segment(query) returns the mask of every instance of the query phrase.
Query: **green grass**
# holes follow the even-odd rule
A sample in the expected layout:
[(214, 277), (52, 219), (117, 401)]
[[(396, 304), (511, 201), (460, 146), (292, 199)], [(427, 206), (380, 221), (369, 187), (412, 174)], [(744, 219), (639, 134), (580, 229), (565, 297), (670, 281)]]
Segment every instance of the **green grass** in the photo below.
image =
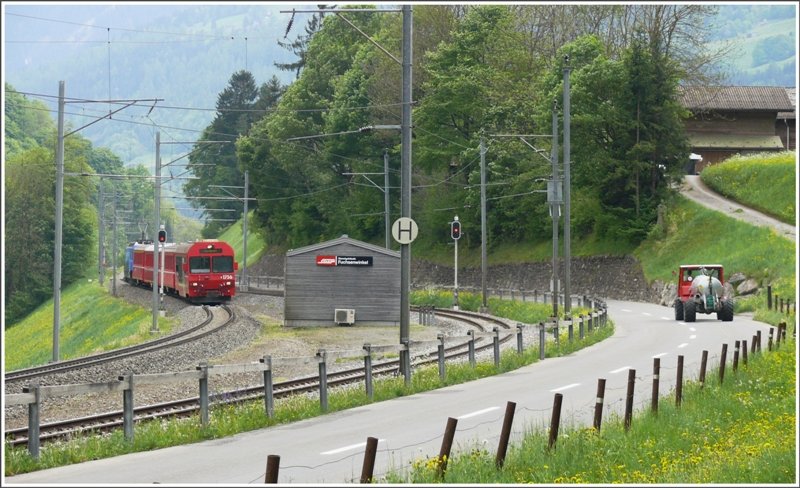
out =
[[(5, 446), (5, 460), (4, 471), (6, 476), (137, 452), (225, 437), (238, 433), (313, 417), (328, 413), (462, 383), (510, 371), (539, 360), (539, 346), (526, 349), (522, 354), (509, 350), (502, 352), (498, 368), (492, 362), (478, 362), (474, 368), (466, 362), (447, 365), (445, 380), (439, 379), (438, 365), (418, 367), (413, 370), (410, 384), (406, 386), (403, 378), (376, 379), (374, 383), (374, 396), (371, 403), (363, 388), (332, 389), (329, 393), (327, 412), (321, 411), (319, 400), (304, 394), (276, 400), (274, 417), (270, 418), (264, 413), (263, 399), (238, 406), (221, 406), (212, 408), (209, 425), (202, 427), (197, 417), (179, 420), (158, 420), (136, 425), (133, 443), (126, 441), (119, 430), (107, 436), (82, 436), (65, 442), (42, 446), (38, 460), (31, 457), (25, 448)], [(562, 356), (597, 343), (613, 335), (613, 324), (610, 320), (605, 326), (594, 329), (581, 340), (576, 333), (573, 342), (568, 341), (566, 334), (562, 334), (558, 343), (547, 342), (544, 357)]]
[[(240, 267), (243, 266), (244, 247), (243, 230), (243, 221), (240, 219), (223, 232), (217, 239), (227, 242), (234, 249), (236, 262), (238, 262)], [(247, 261), (248, 266), (252, 266), (256, 263), (266, 250), (265, 242), (261, 236), (255, 231), (248, 221), (247, 252), (248, 250)], [(253, 210), (249, 212), (252, 221)]]
[(797, 160), (795, 152), (782, 152), (778, 153), (767, 153), (745, 156), (735, 156), (726, 160), (720, 164), (709, 166), (702, 171), (701, 178), (708, 186), (723, 195), (774, 217), (786, 223), (794, 225), (796, 221), (796, 195)]
[(627, 432), (619, 418), (604, 419), (599, 432), (591, 428), (561, 427), (554, 449), (548, 449), (548, 432), (539, 429), (531, 431), (519, 445), (511, 445), (502, 469), (496, 468), (494, 452), (476, 444), (449, 458), (443, 479), (437, 475), (438, 457), (412, 461), (410, 474), (389, 473), (386, 483), (510, 484), (669, 484), (736, 484), (797, 483), (796, 428), (796, 344), (792, 339), (776, 351), (755, 355), (735, 373), (729, 371), (721, 385), (715, 372), (709, 374), (704, 388), (696, 381), (685, 381), (681, 406), (677, 408), (673, 394), (661, 399), (657, 415), (648, 410), (635, 415)]
[[(785, 297), (796, 297), (796, 243), (785, 238), (768, 228), (756, 227), (707, 209), (678, 195), (665, 214), (666, 232), (654, 229), (649, 237), (634, 253), (642, 265), (647, 281), (662, 280), (668, 283), (676, 280), (674, 273), (680, 264), (718, 263), (724, 266), (726, 276), (730, 277), (734, 272), (740, 272), (759, 281), (763, 287), (757, 298), (766, 307), (766, 284), (772, 284), (773, 292)], [(737, 312), (741, 310), (737, 301)]]
[[(110, 295), (107, 289), (99, 286), (95, 280), (86, 280), (68, 286), (61, 294), (59, 341), (59, 359), (64, 360), (138, 343), (151, 339), (152, 312)], [(9, 371), (44, 364), (52, 360), (54, 312), (52, 298), (19, 323), (5, 330), (4, 337), (5, 369)], [(174, 319), (159, 317), (158, 322), (161, 335), (168, 333), (175, 325)]]

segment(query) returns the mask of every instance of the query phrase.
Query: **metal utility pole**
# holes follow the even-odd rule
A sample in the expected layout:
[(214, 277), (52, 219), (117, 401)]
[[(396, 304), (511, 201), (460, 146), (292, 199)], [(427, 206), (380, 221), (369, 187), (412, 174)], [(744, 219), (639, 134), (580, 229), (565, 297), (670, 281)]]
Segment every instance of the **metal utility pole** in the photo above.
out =
[(453, 310), (459, 310), (458, 291), (458, 243), (461, 233), (459, 219), (457, 215), (456, 215), (451, 223), (451, 236), (454, 240), (454, 297)]
[(56, 150), (56, 205), (55, 228), (54, 275), (54, 287), (53, 300), (54, 312), (53, 335), (53, 354), (52, 361), (56, 363), (59, 359), (60, 304), (61, 271), (62, 251), (63, 207), (64, 173), (64, 122), (65, 100), (65, 82), (60, 80), (59, 85), (58, 118), (58, 132)]
[(98, 188), (99, 188), (99, 227), (98, 250), (98, 281), (101, 286), (103, 285), (104, 277), (104, 232), (105, 225), (104, 224), (104, 208), (103, 179), (101, 176)]
[(390, 204), (389, 181), (389, 160), (388, 149), (384, 149), (384, 196), (385, 218), (385, 245), (386, 249), (390, 249), (390, 243), (391, 233), (390, 228), (391, 224), (390, 219)]
[(564, 60), (566, 65), (563, 71), (563, 81), (564, 139), (564, 213), (564, 253), (565, 267), (564, 308), (565, 316), (569, 317), (571, 310), (571, 292), (570, 283), (571, 261), (570, 215), (570, 101), (570, 77), (569, 56), (565, 56)]
[(487, 298), (487, 287), (486, 283), (487, 267), (487, 233), (486, 210), (486, 178), (485, 159), (486, 149), (483, 136), (480, 137), (480, 171), (481, 187), (480, 191), (481, 199), (481, 268), (482, 300), (481, 313), (488, 313)]
[(243, 291), (247, 291), (248, 286), (247, 277), (247, 235), (248, 207), (248, 194), (249, 178), (248, 171), (244, 171), (244, 201), (243, 230), (243, 263), (240, 284)]
[[(401, 217), (411, 218), (411, 132), (412, 116), (411, 112), (412, 92), (412, 10), (410, 5), (406, 4), (402, 6), (403, 47), (402, 52), (402, 110), (401, 131), (402, 135), (401, 146)], [(409, 344), (410, 314), (409, 306), (411, 249), (409, 244), (401, 244), (401, 291), (400, 344)], [(403, 364), (404, 373), (408, 371), (410, 364)]]
[(118, 195), (116, 191), (116, 185), (114, 185), (115, 192), (114, 193), (114, 201), (113, 224), (112, 230), (113, 234), (112, 268), (112, 295), (116, 297), (117, 296), (116, 283), (117, 279), (116, 274), (116, 259), (118, 247), (117, 240), (117, 215)]
[(153, 278), (152, 307), (152, 324), (150, 332), (154, 333), (158, 332), (159, 300), (158, 281), (159, 253), (159, 243), (156, 237), (160, 226), (160, 179), (161, 171), (160, 148), (160, 130), (156, 135), (155, 171), (154, 186), (154, 234), (152, 239), (154, 248), (153, 255)]
[(552, 147), (551, 152), (552, 174), (552, 178), (549, 182), (548, 198), (550, 205), (550, 211), (553, 224), (552, 227), (552, 294), (553, 314), (554, 320), (558, 321), (558, 292), (559, 288), (558, 259), (558, 222), (560, 215), (561, 193), (561, 183), (558, 177), (558, 131), (557, 129), (558, 117), (556, 109), (556, 103), (554, 100), (552, 114)]

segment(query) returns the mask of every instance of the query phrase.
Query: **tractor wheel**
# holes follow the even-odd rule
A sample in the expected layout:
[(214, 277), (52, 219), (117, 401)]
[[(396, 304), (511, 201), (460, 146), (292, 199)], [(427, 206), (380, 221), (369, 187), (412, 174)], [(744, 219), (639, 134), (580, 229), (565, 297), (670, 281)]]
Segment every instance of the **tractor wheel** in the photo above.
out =
[(676, 299), (673, 306), (674, 307), (675, 315), (675, 319), (676, 321), (680, 321), (684, 319), (684, 306), (683, 302), (679, 299)]
[(728, 322), (733, 320), (734, 310), (734, 305), (733, 300), (728, 300), (723, 301), (722, 306), (722, 310), (717, 314), (720, 320)]
[(684, 322), (695, 322), (696, 318), (696, 304), (691, 300), (684, 303)]

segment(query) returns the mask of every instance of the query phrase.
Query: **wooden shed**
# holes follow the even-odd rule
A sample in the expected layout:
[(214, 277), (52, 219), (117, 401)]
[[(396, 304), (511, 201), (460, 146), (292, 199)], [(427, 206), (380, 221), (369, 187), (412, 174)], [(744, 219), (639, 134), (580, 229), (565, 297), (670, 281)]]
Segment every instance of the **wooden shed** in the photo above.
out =
[(284, 326), (377, 325), (400, 326), (400, 253), (395, 251), (343, 236), (336, 239), (288, 251), (286, 255), (284, 280)]
[(784, 87), (758, 86), (718, 86), (714, 87), (690, 86), (680, 88), (681, 104), (693, 114), (685, 123), (685, 128), (691, 147), (691, 152), (701, 155), (703, 159), (696, 169), (699, 173), (703, 166), (716, 163), (738, 153), (743, 154), (784, 150), (784, 144), (776, 133), (776, 122), (778, 113), (795, 110)]

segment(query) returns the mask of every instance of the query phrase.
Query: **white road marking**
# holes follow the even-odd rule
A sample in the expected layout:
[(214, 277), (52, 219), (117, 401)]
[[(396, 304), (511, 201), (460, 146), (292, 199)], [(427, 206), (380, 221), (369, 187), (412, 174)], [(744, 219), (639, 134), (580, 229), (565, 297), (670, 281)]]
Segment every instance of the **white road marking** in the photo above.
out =
[(696, 334), (692, 334), (691, 336), (690, 334), (690, 339), (696, 339), (697, 335)]
[(667, 321), (671, 321), (672, 319), (671, 317), (667, 317), (661, 316), (663, 317), (659, 317), (663, 320)]
[(694, 327), (690, 327), (689, 329), (690, 331), (695, 332), (696, 330), (696, 328)]
[(581, 384), (579, 383), (575, 383), (567, 385), (554, 389), (550, 390), (550, 392), (557, 392), (562, 391), (579, 386)]
[(470, 413), (462, 415), (457, 417), (459, 420), (473, 417), (496, 410), (500, 409), (500, 407), (496, 406), (495, 407), (491, 407)]
[(663, 352), (653, 356), (651, 357), (655, 358), (659, 358), (664, 356), (668, 354), (668, 352)]
[[(358, 449), (362, 449), (366, 446), (366, 442), (360, 443), (342, 447), (337, 449), (326, 451), (319, 454), (322, 455), (331, 455), (336, 454), (347, 451)], [(377, 443), (385, 442), (385, 439), (379, 439)]]
[(614, 374), (631, 369), (630, 366), (625, 366), (611, 371), (608, 373), (613, 374)]
[(621, 311), (627, 312), (631, 312), (631, 310), (624, 308), (622, 308)]
[(679, 348), (683, 348), (689, 345), (687, 344), (689, 343), (683, 343), (677, 346)]
[(652, 316), (652, 314), (647, 312), (642, 312), (642, 315), (647, 316)]

